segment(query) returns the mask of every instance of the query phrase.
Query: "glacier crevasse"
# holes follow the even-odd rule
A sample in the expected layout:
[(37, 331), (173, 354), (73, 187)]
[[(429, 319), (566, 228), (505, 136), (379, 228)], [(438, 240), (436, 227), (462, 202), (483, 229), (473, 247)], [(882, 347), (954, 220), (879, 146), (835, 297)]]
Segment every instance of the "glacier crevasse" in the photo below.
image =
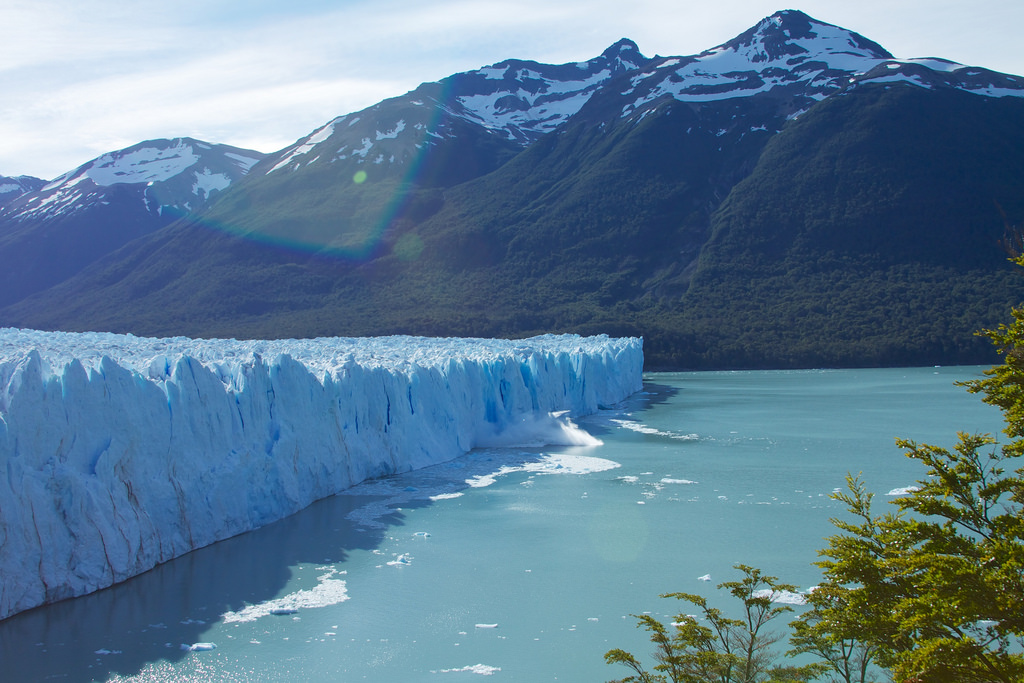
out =
[(100, 333), (52, 333), (2, 328), (0, 344), (0, 619), (42, 604), (94, 591), (131, 577), (196, 548), (270, 523), (364, 480), (419, 468), (454, 458), (520, 422), (560, 410), (579, 416), (619, 401), (642, 388), (642, 339), (545, 335), (525, 340), (440, 339), (405, 337), (262, 341), (158, 339)]

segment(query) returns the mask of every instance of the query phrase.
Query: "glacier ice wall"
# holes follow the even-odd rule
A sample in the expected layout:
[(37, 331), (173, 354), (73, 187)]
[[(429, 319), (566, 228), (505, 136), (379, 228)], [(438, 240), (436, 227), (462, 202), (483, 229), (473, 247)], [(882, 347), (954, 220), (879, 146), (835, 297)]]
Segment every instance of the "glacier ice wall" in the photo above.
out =
[(402, 337), (263, 341), (156, 339), (100, 333), (63, 334), (0, 328), (0, 619), (31, 607), (103, 588), (199, 547), (272, 522), (361, 481), (449, 460), (527, 421), (559, 410), (585, 415), (641, 389), (642, 340), (550, 335), (515, 341)]

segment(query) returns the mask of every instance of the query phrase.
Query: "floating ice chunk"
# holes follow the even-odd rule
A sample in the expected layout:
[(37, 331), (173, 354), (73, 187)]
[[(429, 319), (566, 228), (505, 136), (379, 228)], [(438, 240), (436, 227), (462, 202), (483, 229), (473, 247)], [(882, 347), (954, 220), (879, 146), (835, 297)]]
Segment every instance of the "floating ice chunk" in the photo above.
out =
[(482, 664), (478, 664), (474, 665), (459, 668), (435, 670), (436, 673), (460, 673), (464, 672), (490, 676), (497, 672), (501, 671), (501, 668)]
[(475, 624), (475, 628), (480, 629), (494, 629), (498, 627), (498, 623), (491, 624), (481, 623)]
[(806, 604), (806, 596), (801, 593), (785, 590), (772, 592), (770, 589), (764, 589), (753, 592), (753, 597), (769, 597), (773, 603), (778, 603), (796, 605), (802, 605)]
[(216, 649), (217, 645), (211, 642), (199, 642), (190, 645), (188, 644), (181, 644), (180, 649), (184, 651), (210, 651)]
[(895, 488), (889, 491), (886, 495), (889, 496), (899, 496), (908, 495), (921, 489), (917, 486), (908, 486), (906, 487), (901, 487)]
[(400, 554), (393, 560), (386, 563), (389, 566), (407, 566), (411, 564), (412, 557), (407, 554)]
[(300, 609), (317, 608), (340, 603), (348, 599), (345, 581), (332, 578), (337, 573), (334, 569), (318, 578), (319, 584), (311, 589), (298, 591), (277, 599), (249, 606), (239, 611), (228, 611), (221, 616), (225, 623), (242, 622), (250, 622), (265, 616), (294, 614)]
[(698, 482), (690, 480), (682, 479), (666, 478), (662, 478), (660, 483), (667, 484), (697, 484)]
[(537, 462), (527, 463), (523, 466), (525, 471), (544, 474), (548, 473), (571, 474), (586, 474), (606, 471), (620, 467), (619, 463), (606, 459), (588, 456), (565, 454), (549, 454)]

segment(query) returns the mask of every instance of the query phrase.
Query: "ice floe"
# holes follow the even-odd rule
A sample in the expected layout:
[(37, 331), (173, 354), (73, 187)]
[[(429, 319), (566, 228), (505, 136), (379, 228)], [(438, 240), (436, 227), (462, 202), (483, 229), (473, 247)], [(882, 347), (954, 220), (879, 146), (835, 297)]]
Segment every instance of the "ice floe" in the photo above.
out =
[(220, 616), (225, 623), (250, 622), (266, 616), (295, 614), (300, 609), (318, 608), (340, 603), (348, 599), (345, 580), (334, 578), (338, 571), (332, 569), (318, 577), (318, 583), (316, 587), (306, 590), (300, 590), (277, 599), (248, 606), (238, 611), (229, 611)]

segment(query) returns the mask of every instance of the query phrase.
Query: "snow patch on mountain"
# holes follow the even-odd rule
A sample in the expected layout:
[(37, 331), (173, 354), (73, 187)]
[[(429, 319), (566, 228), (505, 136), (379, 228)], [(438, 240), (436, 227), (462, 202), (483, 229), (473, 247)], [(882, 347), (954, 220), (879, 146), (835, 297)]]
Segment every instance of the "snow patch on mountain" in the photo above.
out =
[(195, 172), (194, 174), (196, 181), (193, 185), (192, 192), (197, 196), (204, 200), (208, 198), (211, 192), (223, 190), (230, 186), (231, 180), (229, 176), (223, 173), (212, 173), (209, 168), (205, 168), (200, 172)]
[(284, 152), (285, 156), (267, 172), (268, 174), (286, 166), (290, 164), (296, 157), (307, 154), (333, 135), (335, 125), (342, 119), (335, 119), (315, 131), (294, 147)]
[[(84, 172), (96, 185), (105, 186), (117, 183), (140, 183), (163, 182), (187, 170), (200, 159), (192, 145), (183, 140), (178, 140), (170, 147), (142, 147), (126, 153), (110, 153), (103, 155), (88, 165)], [(48, 188), (56, 187), (52, 183)]]
[(401, 132), (405, 130), (406, 124), (404, 119), (398, 121), (392, 129), (382, 133), (380, 130), (376, 131), (376, 140), (379, 141), (386, 139), (396, 139)]
[(239, 168), (247, 171), (261, 159), (261, 155), (256, 157), (248, 155), (244, 155), (231, 152), (225, 152), (224, 156), (234, 161)]
[(538, 72), (525, 69), (519, 70), (514, 79), (517, 83), (532, 83), (532, 88), (501, 89), (488, 93), (461, 96), (456, 99), (466, 110), (464, 117), (477, 122), (489, 129), (506, 131), (509, 138), (514, 140), (522, 137), (522, 130), (537, 133), (547, 132), (559, 126), (579, 110), (599, 87), (605, 83), (612, 74), (612, 68), (605, 68), (582, 79), (561, 81), (546, 79)]

